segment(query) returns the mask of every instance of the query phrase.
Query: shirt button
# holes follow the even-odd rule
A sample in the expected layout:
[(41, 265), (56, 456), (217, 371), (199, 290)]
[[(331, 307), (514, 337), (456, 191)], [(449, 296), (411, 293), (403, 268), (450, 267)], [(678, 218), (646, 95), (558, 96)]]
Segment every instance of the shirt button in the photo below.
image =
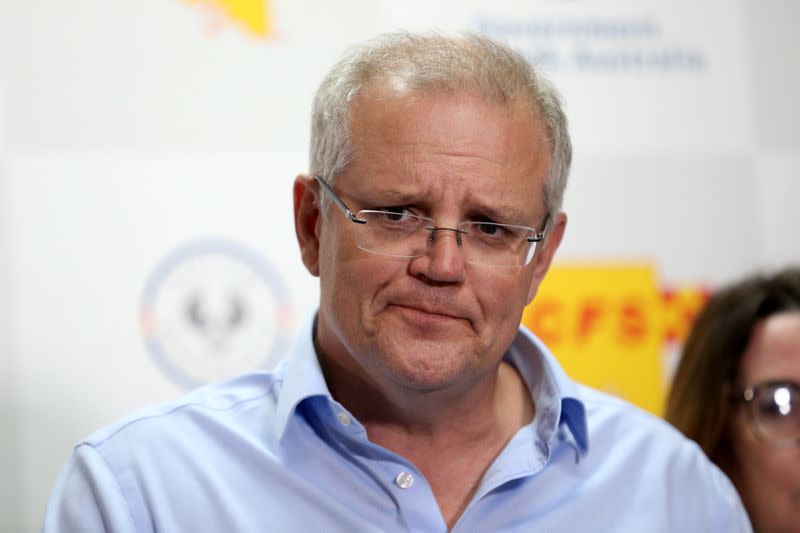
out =
[(414, 480), (413, 475), (405, 471), (401, 471), (395, 478), (395, 483), (398, 487), (402, 489), (406, 489), (412, 486)]
[(349, 415), (343, 411), (339, 411), (336, 415), (338, 422), (345, 426), (346, 426), (350, 425), (351, 421), (351, 419)]

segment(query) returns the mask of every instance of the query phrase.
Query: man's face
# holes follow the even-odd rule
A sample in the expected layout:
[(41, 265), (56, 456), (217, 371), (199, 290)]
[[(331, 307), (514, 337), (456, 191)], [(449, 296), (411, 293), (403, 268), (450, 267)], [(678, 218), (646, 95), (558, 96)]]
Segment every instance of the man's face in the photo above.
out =
[[(325, 217), (301, 206), (323, 194), (308, 177), (299, 177), (295, 187), (296, 215), (304, 261), (311, 272), (322, 279), (317, 341), (325, 357), (383, 391), (390, 387), (423, 391), (469, 386), (491, 374), (516, 333), (524, 306), (532, 299), (562, 236), (566, 220), (563, 214), (551, 218), (552, 228), (529, 265), (517, 268), (493, 268), (465, 263), (454, 232), (439, 231), (422, 256), (414, 258), (394, 258), (370, 253), (357, 248), (355, 233), (363, 228), (351, 222), (333, 204)], [(471, 94), (441, 93), (395, 97), (374, 88), (361, 94), (351, 108), (351, 132), (355, 152), (352, 161), (335, 181), (335, 191), (353, 211), (399, 206), (435, 220), (439, 227), (454, 228), (464, 220), (481, 220), (529, 226), (541, 230), (546, 211), (541, 191), (550, 161), (546, 127), (520, 102), (505, 105), (486, 103)], [(300, 236), (303, 227), (309, 228), (311, 239)]]

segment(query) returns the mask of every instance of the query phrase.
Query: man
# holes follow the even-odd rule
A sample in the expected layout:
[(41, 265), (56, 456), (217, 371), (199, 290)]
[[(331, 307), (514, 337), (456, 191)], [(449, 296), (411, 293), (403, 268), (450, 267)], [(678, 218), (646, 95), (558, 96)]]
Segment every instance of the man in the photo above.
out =
[(694, 446), (660, 421), (628, 405), (570, 382), (542, 343), (519, 326), (524, 306), (532, 300), (563, 237), (567, 218), (560, 208), (571, 156), (565, 118), (554, 90), (518, 54), (483, 37), (393, 34), (351, 51), (328, 75), (317, 93), (313, 111), (310, 174), (297, 177), (294, 187), (295, 227), (304, 265), (320, 282), (320, 308), (303, 332), (292, 354), (273, 373), (256, 373), (198, 391), (175, 404), (143, 412), (94, 435), (77, 448), (58, 483), (47, 512), (45, 531), (723, 531), (751, 530), (732, 484)]

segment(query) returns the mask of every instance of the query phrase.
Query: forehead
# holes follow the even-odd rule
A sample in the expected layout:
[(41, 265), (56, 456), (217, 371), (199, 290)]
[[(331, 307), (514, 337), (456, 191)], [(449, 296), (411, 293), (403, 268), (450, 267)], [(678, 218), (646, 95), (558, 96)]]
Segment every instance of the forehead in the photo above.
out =
[(787, 379), (800, 382), (800, 311), (791, 311), (777, 314), (770, 316), (758, 323), (754, 329), (752, 337), (740, 363), (740, 378), (744, 385), (751, 385), (763, 381), (775, 379)]
[(461, 186), (486, 189), (499, 194), (504, 191), (520, 193), (519, 186), (540, 190), (550, 165), (550, 146), (547, 141), (548, 133), (545, 123), (526, 101), (514, 100), (506, 103), (488, 100), (474, 92), (439, 91), (434, 93), (398, 95), (383, 87), (374, 86), (366, 89), (353, 102), (350, 112), (350, 127), (353, 146), (353, 157), (345, 172), (357, 175), (359, 180), (386, 181), (397, 187), (457, 183)]

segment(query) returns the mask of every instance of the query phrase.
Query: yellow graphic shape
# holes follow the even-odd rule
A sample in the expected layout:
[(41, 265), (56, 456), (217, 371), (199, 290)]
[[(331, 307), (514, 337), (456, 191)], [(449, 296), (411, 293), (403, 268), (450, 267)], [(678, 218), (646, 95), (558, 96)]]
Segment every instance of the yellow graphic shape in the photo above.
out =
[(215, 15), (214, 27), (219, 26), (226, 21), (241, 27), (259, 37), (266, 37), (272, 33), (272, 23), (268, 6), (268, 0), (183, 0), (188, 3), (208, 7)]
[(580, 382), (624, 398), (657, 415), (662, 413), (665, 390), (662, 365), (664, 343), (663, 300), (653, 267), (645, 264), (567, 265), (563, 263), (552, 268), (543, 282), (535, 299), (524, 311), (522, 323), (536, 333), (552, 350), (570, 377)]

